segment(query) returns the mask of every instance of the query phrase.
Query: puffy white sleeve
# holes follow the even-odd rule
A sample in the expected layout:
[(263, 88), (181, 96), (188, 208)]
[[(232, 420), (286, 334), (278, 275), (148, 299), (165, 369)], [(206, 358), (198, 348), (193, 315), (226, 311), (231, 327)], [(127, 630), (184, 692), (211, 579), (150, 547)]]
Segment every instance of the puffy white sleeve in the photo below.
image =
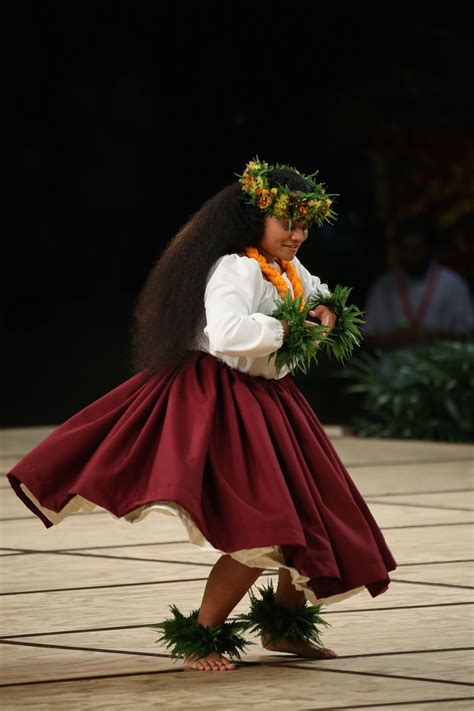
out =
[(324, 296), (331, 296), (331, 292), (327, 284), (321, 282), (319, 277), (310, 273), (299, 260), (295, 255), (292, 261), (301, 278), (306, 300), (312, 293), (316, 292)]
[(248, 257), (240, 257), (236, 253), (222, 256), (207, 283), (204, 296), (206, 318), (207, 322), (203, 332), (208, 336), (210, 353), (218, 357), (222, 355), (260, 357), (278, 350), (283, 345), (284, 331), (282, 323), (277, 319), (257, 311), (257, 307), (263, 287), (263, 282), (260, 267), (256, 261)]

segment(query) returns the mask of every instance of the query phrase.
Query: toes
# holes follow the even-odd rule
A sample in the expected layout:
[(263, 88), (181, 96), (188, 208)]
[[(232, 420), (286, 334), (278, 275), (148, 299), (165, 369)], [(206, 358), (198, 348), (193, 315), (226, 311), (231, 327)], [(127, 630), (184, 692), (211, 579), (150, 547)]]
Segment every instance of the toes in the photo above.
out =
[(227, 668), (227, 663), (224, 661), (219, 661), (216, 666), (216, 670), (226, 670)]
[(207, 663), (204, 661), (196, 661), (193, 666), (196, 669), (204, 671), (207, 670)]
[(219, 669), (222, 670), (226, 671), (227, 670), (231, 670), (235, 668), (235, 666), (232, 661), (225, 659), (223, 659), (218, 662), (219, 666)]
[(322, 658), (333, 658), (338, 656), (333, 650), (326, 648), (325, 648), (321, 650), (320, 649)]
[(185, 668), (190, 668), (202, 671), (212, 671), (231, 670), (235, 668), (235, 664), (229, 660), (223, 658), (221, 659), (203, 659), (197, 660), (192, 658), (188, 658), (185, 664)]

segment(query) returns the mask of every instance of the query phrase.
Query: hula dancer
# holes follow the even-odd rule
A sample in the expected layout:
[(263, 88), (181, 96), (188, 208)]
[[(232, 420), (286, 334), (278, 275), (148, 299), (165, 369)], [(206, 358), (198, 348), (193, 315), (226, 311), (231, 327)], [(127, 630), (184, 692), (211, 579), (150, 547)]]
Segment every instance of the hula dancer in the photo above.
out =
[[(321, 608), (367, 589), (372, 598), (386, 591), (396, 563), (379, 528), (312, 408), (296, 385), (292, 374), (315, 366), (321, 349), (344, 364), (360, 341), (361, 311), (346, 302), (351, 288), (337, 284), (332, 291), (304, 267), (297, 254), (308, 237), (308, 228), (334, 219), (333, 198), (315, 178), (286, 165), (270, 166), (257, 158), (249, 162), (237, 179), (206, 201), (173, 238), (153, 266), (136, 301), (132, 329), (133, 375), (61, 424), (10, 470), (8, 478), (17, 495), (50, 528), (78, 509), (89, 511), (96, 505), (134, 524), (152, 512), (171, 513), (180, 518), (192, 544), (221, 553), (209, 576), (199, 609), (184, 613), (171, 601), (171, 617), (148, 625), (176, 658), (184, 658), (185, 669), (230, 671), (248, 644), (244, 632), (257, 632), (265, 648), (315, 658), (335, 658), (336, 653), (321, 645)], [(259, 597), (250, 588), (267, 567), (278, 568), (278, 586), (258, 587)], [(229, 622), (227, 618), (248, 590), (251, 602), (250, 611)]]

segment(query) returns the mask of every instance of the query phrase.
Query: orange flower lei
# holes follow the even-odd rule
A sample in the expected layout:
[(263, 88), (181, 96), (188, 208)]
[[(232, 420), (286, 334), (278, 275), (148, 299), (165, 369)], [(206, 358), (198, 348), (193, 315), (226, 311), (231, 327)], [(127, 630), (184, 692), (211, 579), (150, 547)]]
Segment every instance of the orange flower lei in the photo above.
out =
[[(288, 285), (278, 270), (271, 266), (257, 248), (249, 246), (244, 249), (247, 256), (256, 260), (259, 264), (263, 274), (270, 282), (274, 284), (278, 291), (281, 298), (284, 299), (289, 289)], [(304, 299), (304, 291), (301, 280), (294, 265), (289, 260), (279, 259), (279, 262), (282, 268), (286, 273), (293, 287), (294, 297), (295, 301), (301, 295), (302, 297), (300, 310), (303, 310), (305, 304)]]

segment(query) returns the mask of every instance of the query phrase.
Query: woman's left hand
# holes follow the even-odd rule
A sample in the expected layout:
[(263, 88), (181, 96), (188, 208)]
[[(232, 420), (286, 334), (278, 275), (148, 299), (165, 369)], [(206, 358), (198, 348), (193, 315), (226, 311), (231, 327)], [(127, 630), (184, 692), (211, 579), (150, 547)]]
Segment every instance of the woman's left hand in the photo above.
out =
[[(337, 315), (326, 306), (320, 305), (314, 309), (308, 312), (308, 315), (317, 318), (321, 321), (321, 325), (326, 325), (330, 327), (324, 332), (327, 336), (336, 324), (337, 319)], [(311, 323), (310, 321), (305, 323)]]

